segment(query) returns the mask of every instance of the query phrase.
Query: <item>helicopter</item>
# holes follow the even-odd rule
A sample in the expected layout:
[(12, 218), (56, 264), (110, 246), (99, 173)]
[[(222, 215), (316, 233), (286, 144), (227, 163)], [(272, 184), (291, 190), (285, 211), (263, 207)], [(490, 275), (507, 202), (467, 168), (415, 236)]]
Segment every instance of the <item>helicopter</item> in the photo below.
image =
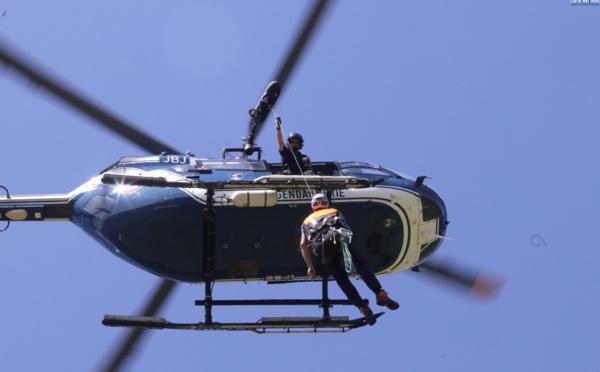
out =
[[(151, 156), (122, 158), (70, 193), (48, 196), (41, 195), (13, 196), (6, 189), (6, 198), (0, 200), (0, 220), (8, 222), (58, 220), (72, 221), (120, 258), (167, 280), (205, 283), (208, 291), (213, 281), (264, 280), (275, 283), (306, 280), (305, 269), (297, 249), (298, 227), (308, 208), (311, 195), (318, 190), (329, 192), (333, 203), (343, 210), (355, 231), (357, 248), (366, 256), (371, 267), (379, 274), (388, 274), (402, 270), (427, 268), (427, 259), (443, 242), (448, 220), (445, 206), (440, 196), (424, 184), (425, 177), (412, 179), (380, 166), (357, 161), (344, 162), (332, 161), (313, 162), (314, 174), (303, 177), (281, 174), (281, 165), (261, 160), (261, 150), (254, 143), (278, 95), (272, 92), (273, 87), (284, 86), (292, 67), (277, 74), (275, 86), (271, 84), (253, 111), (249, 132), (242, 147), (225, 149), (221, 158), (206, 158), (176, 151), (75, 95), (2, 45), (0, 58), (15, 70), (150, 152)], [(319, 2), (310, 19), (319, 18), (326, 2)], [(169, 324), (150, 319), (147, 325), (164, 326)], [(161, 293), (168, 292), (172, 282), (166, 280)], [(215, 304), (209, 293), (203, 305)], [(264, 225), (279, 227), (265, 232)], [(216, 248), (211, 254), (209, 246)]]

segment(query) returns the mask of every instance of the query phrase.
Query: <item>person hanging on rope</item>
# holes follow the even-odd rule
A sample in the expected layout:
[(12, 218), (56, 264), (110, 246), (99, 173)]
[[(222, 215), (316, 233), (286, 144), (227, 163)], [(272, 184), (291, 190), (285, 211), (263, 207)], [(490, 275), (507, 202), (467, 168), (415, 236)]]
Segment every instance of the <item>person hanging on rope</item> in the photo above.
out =
[(299, 151), (303, 148), (304, 141), (300, 133), (290, 133), (287, 139), (287, 144), (284, 143), (281, 125), (281, 117), (276, 117), (276, 128), (278, 145), (278, 149), (281, 157), (282, 165), (282, 172), (295, 175), (305, 174), (311, 171), (311, 166), (309, 157)]
[(376, 320), (371, 309), (361, 297), (356, 289), (349, 279), (348, 273), (358, 273), (369, 288), (376, 296), (376, 303), (380, 306), (385, 306), (392, 310), (398, 309), (399, 304), (390, 298), (376, 277), (367, 267), (365, 263), (356, 250), (354, 250), (351, 244), (352, 233), (341, 212), (335, 208), (330, 208), (328, 199), (325, 194), (319, 193), (314, 196), (311, 202), (312, 212), (304, 221), (301, 228), (301, 236), (300, 247), (303, 258), (308, 268), (308, 275), (312, 280), (317, 276), (312, 261), (312, 255), (318, 257), (326, 272), (332, 275), (344, 293), (358, 308), (370, 325), (374, 324)]

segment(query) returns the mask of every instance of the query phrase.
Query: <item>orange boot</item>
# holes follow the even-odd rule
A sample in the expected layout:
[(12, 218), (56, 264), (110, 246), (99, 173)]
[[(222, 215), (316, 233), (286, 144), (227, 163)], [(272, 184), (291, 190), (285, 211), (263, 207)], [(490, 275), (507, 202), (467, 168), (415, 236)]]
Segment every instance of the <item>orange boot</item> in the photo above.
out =
[(395, 301), (390, 298), (385, 290), (381, 289), (377, 294), (376, 297), (376, 301), (377, 305), (381, 306), (385, 306), (389, 309), (391, 310), (395, 310), (399, 308), (399, 304)]

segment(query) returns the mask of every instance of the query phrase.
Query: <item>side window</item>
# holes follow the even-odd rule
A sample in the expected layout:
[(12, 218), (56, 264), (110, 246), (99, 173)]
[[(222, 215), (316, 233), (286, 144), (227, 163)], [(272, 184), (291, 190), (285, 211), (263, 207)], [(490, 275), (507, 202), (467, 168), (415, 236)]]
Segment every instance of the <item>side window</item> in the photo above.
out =
[(355, 176), (361, 178), (365, 178), (371, 180), (379, 179), (385, 177), (392, 175), (392, 174), (384, 169), (364, 166), (355, 166), (351, 167), (347, 167), (342, 170), (342, 175)]

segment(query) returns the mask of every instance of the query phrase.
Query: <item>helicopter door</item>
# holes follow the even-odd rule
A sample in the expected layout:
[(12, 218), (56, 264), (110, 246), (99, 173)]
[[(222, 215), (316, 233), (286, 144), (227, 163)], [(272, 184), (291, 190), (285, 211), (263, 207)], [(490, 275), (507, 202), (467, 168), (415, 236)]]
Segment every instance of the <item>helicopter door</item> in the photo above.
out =
[(260, 261), (263, 242), (261, 232), (264, 227), (260, 217), (255, 214), (263, 208), (246, 208), (225, 207), (217, 209), (216, 256), (216, 268), (217, 276), (233, 279), (250, 279), (259, 277), (260, 267)]

